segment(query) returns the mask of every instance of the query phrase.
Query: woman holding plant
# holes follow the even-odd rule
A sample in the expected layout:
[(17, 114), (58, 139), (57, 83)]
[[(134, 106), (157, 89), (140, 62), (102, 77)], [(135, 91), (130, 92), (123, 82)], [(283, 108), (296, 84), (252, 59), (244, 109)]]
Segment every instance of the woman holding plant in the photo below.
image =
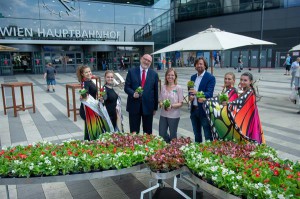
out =
[(231, 72), (227, 72), (224, 77), (224, 87), (221, 95), (223, 94), (228, 96), (222, 99), (224, 99), (223, 101), (221, 98), (220, 102), (224, 105), (227, 105), (228, 100), (229, 102), (235, 100), (237, 97), (238, 99), (238, 94), (237, 90), (234, 86), (235, 82), (235, 74)]
[[(166, 71), (165, 76), (165, 85), (162, 86), (161, 91), (159, 95), (159, 100), (161, 109), (161, 113), (159, 123), (159, 135), (163, 137), (166, 142), (170, 142), (173, 138), (177, 138), (177, 131), (180, 118), (180, 108), (182, 107), (183, 101), (183, 92), (182, 88), (178, 85), (177, 84), (177, 73), (174, 68), (170, 68)], [(168, 129), (169, 129), (170, 134), (167, 133)]]
[(123, 131), (122, 125), (117, 125), (118, 123), (121, 124), (121, 117), (122, 119), (121, 112), (121, 100), (118, 95), (113, 88), (114, 82), (114, 72), (110, 70), (107, 70), (104, 75), (105, 81), (105, 85), (100, 89), (99, 96), (99, 100), (104, 104), (106, 108), (115, 131)]
[(76, 74), (79, 82), (80, 82), (82, 90), (81, 88), (80, 92), (81, 94), (80, 98), (82, 102), (80, 108), (80, 114), (81, 118), (85, 121), (84, 136), (84, 140), (94, 140), (98, 138), (101, 133), (105, 133), (106, 131), (110, 132), (111, 130), (110, 125), (108, 125), (112, 122), (108, 121), (107, 118), (103, 115), (105, 114), (100, 114), (104, 117), (102, 117), (96, 112), (100, 110), (96, 109), (98, 108), (98, 101), (95, 100), (97, 95), (97, 88), (96, 84), (92, 81), (93, 76), (91, 70), (89, 66), (79, 66), (77, 69)]
[(231, 117), (236, 125), (239, 132), (248, 139), (256, 141), (260, 144), (265, 142), (264, 134), (262, 128), (258, 112), (258, 108), (256, 102), (256, 94), (255, 90), (253, 86), (253, 76), (250, 72), (246, 72), (241, 75), (240, 80), (240, 87), (243, 91), (237, 99), (229, 103), (227, 107)]

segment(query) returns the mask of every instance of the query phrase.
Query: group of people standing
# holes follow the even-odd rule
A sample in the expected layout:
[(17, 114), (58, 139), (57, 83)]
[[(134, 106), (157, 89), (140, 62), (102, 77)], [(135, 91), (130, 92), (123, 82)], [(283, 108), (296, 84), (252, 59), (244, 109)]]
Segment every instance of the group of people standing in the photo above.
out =
[[(251, 73), (247, 72), (241, 75), (239, 86), (240, 94), (234, 86), (236, 76), (232, 73), (227, 73), (224, 78), (224, 93), (228, 94), (229, 100), (216, 106), (213, 95), (216, 82), (215, 77), (207, 71), (208, 66), (206, 60), (202, 57), (194, 61), (194, 66), (197, 73), (191, 76), (190, 80), (194, 82), (194, 88), (189, 90), (189, 99), (191, 106), (190, 113), (190, 117), (195, 137), (195, 142), (202, 142), (202, 128), (203, 128), (205, 140), (212, 140), (216, 138), (224, 138), (222, 132), (218, 132), (220, 128), (214, 124), (215, 118), (212, 114), (215, 110), (220, 111), (220, 108), (229, 113), (232, 126), (236, 127), (232, 134), (234, 138), (238, 137), (258, 142), (259, 143), (265, 143), (256, 105), (255, 89), (253, 87), (253, 77)], [(125, 83), (124, 90), (128, 96), (127, 99), (126, 110), (129, 114), (129, 122), (130, 132), (139, 134), (141, 122), (142, 122), (143, 133), (152, 134), (153, 117), (156, 113), (159, 107), (161, 108), (159, 123), (159, 135), (163, 137), (166, 142), (170, 142), (172, 139), (177, 137), (177, 131), (180, 118), (180, 109), (183, 104), (183, 88), (177, 84), (177, 73), (174, 68), (170, 68), (165, 72), (164, 83), (159, 90), (159, 80), (158, 75), (154, 70), (150, 68), (152, 61), (152, 55), (146, 54), (140, 58), (140, 66), (133, 68), (128, 71)], [(92, 97), (99, 100), (100, 107), (104, 106), (109, 116), (108, 123), (112, 123), (113, 131), (121, 131), (117, 124), (120, 119), (120, 106), (118, 114), (118, 100), (120, 98), (113, 88), (113, 81), (114, 75), (113, 71), (106, 71), (105, 76), (106, 99), (102, 95), (97, 96), (97, 92), (96, 85), (93, 83), (91, 69), (87, 66), (82, 66), (77, 69), (77, 76), (82, 85)], [(103, 132), (111, 130), (105, 122), (105, 114), (99, 113), (97, 117), (92, 120), (88, 119), (90, 113), (89, 108), (84, 101), (80, 108), (80, 115), (85, 121), (85, 135), (84, 139), (89, 140), (96, 139), (98, 134), (93, 131)], [(246, 124), (245, 119), (241, 121), (242, 114), (246, 114), (248, 119)], [(170, 103), (169, 107), (164, 107), (164, 104), (167, 99)], [(199, 98), (197, 92), (201, 92), (205, 95)], [(228, 138), (229, 129), (226, 135), (225, 137)], [(248, 116), (249, 112), (253, 115)]]

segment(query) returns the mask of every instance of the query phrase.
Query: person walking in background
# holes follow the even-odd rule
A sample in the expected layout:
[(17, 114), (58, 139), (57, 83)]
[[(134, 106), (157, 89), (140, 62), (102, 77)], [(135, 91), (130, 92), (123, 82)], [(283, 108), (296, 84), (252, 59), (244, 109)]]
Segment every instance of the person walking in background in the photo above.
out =
[[(113, 88), (114, 82), (114, 72), (110, 70), (107, 70), (105, 73), (104, 77), (105, 81), (104, 87), (102, 93), (105, 89), (105, 93), (104, 95), (100, 93), (99, 98), (100, 101), (104, 104), (106, 108), (115, 131), (122, 132), (123, 132), (121, 109), (122, 108), (117, 106), (121, 106), (121, 103), (118, 103), (118, 100), (120, 100), (120, 98)], [(118, 125), (118, 120), (119, 119), (120, 120), (119, 123), (122, 125)]]
[(298, 95), (297, 96), (298, 100), (297, 98), (298, 102), (299, 110), (297, 113), (298, 114), (300, 114), (300, 67), (297, 67), (295, 74), (294, 80), (295, 90), (296, 90)]
[[(159, 99), (161, 110), (160, 118), (159, 123), (159, 135), (164, 138), (164, 139), (168, 144), (172, 139), (177, 138), (177, 131), (180, 118), (180, 108), (182, 107), (183, 103), (183, 92), (182, 88), (178, 85), (177, 84), (177, 73), (174, 68), (170, 68), (166, 71), (165, 76), (165, 85), (162, 86), (161, 91), (159, 97)], [(166, 100), (170, 100), (170, 105), (169, 107), (165, 107), (163, 102)], [(168, 128), (170, 133), (169, 135), (168, 133)]]
[[(100, 110), (95, 110), (90, 106), (88, 106), (88, 103), (83, 102), (89, 98), (92, 98), (89, 100), (94, 103), (97, 96), (97, 88), (96, 84), (92, 81), (93, 76), (90, 68), (91, 67), (83, 65), (85, 66), (79, 66), (77, 69), (76, 73), (78, 80), (81, 84), (81, 88), (86, 90), (87, 96), (86, 95), (84, 100), (81, 94), (80, 99), (83, 100), (81, 104), (79, 114), (80, 112), (80, 117), (85, 121), (84, 124), (85, 124), (84, 133), (84, 140), (94, 140), (98, 139), (100, 134), (107, 132), (111, 132), (113, 130), (111, 126), (111, 122), (108, 117), (103, 117), (103, 118), (96, 112)], [(97, 101), (97, 105), (99, 105), (100, 101)], [(105, 114), (100, 114), (103, 115)]]
[(57, 73), (56, 69), (52, 67), (52, 63), (48, 63), (46, 66), (46, 68), (44, 74), (44, 79), (46, 79), (47, 83), (47, 92), (50, 92), (50, 85), (52, 88), (53, 92), (55, 92), (55, 88), (56, 82), (55, 77)]
[(297, 57), (296, 61), (293, 62), (291, 66), (291, 74), (292, 76), (290, 84), (291, 88), (292, 88), (294, 81), (296, 72), (299, 67), (300, 59), (300, 57)]
[[(143, 132), (148, 134), (152, 134), (152, 130), (153, 116), (156, 112), (158, 108), (158, 75), (155, 71), (150, 68), (152, 62), (152, 58), (150, 54), (146, 54), (141, 57), (140, 62), (140, 66), (135, 68), (130, 69), (127, 74), (125, 84), (124, 91), (128, 94), (126, 110), (129, 114), (129, 118), (130, 132), (134, 132), (139, 133), (140, 130), (141, 118), (143, 122)], [(137, 88), (140, 87), (143, 89), (143, 93), (138, 93)]]
[[(194, 89), (189, 90), (190, 94), (189, 99), (191, 103), (191, 113), (190, 118), (192, 123), (194, 135), (195, 135), (195, 142), (202, 142), (202, 127), (204, 132), (205, 140), (212, 140), (212, 135), (210, 130), (210, 126), (204, 109), (203, 108), (203, 103), (205, 99), (213, 97), (214, 88), (216, 83), (215, 77), (208, 72), (206, 71), (208, 67), (206, 60), (202, 57), (201, 57), (195, 61), (194, 65), (197, 72), (197, 73), (191, 76), (190, 80), (194, 82)], [(197, 100), (196, 93), (201, 91), (205, 94), (205, 98), (198, 98)]]
[(284, 75), (290, 75), (291, 63), (291, 58), (289, 54), (288, 53), (285, 61), (283, 65), (284, 66), (286, 67), (286, 71)]
[[(243, 63), (242, 58), (242, 54), (240, 54), (238, 58), (238, 72), (242, 72), (240, 71), (243, 70)], [(237, 67), (233, 68), (236, 69), (236, 68)]]

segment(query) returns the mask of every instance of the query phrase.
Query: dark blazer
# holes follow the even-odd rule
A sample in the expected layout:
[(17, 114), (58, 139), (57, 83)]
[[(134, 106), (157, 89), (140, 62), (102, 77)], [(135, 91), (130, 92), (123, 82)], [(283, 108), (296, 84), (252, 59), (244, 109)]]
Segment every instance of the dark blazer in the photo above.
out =
[(141, 82), (140, 67), (136, 67), (129, 70), (127, 75), (126, 78), (124, 90), (128, 95), (127, 102), (126, 111), (130, 113), (136, 114), (140, 114), (140, 108), (139, 108), (142, 102), (142, 107), (143, 113), (144, 115), (148, 115), (153, 114), (153, 111), (158, 109), (158, 74), (153, 70), (149, 68), (147, 73), (145, 85), (144, 85), (142, 97), (141, 97), (137, 99), (133, 97), (133, 95), (136, 89), (140, 86), (141, 86)]
[[(206, 98), (210, 98), (213, 97), (214, 88), (216, 83), (215, 77), (206, 71), (203, 76), (197, 91), (203, 91), (205, 95)], [(198, 105), (199, 109), (200, 115), (205, 116), (206, 114), (203, 108), (203, 103), (199, 103), (198, 101)], [(195, 74), (191, 76), (191, 81), (195, 81), (197, 77), (197, 74)]]

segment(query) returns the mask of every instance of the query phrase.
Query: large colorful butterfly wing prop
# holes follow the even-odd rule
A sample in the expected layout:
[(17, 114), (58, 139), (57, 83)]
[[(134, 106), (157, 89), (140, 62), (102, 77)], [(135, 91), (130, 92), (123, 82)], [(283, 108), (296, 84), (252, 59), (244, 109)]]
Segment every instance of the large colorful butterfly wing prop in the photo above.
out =
[(224, 106), (219, 103), (219, 97), (215, 97), (207, 100), (204, 104), (204, 109), (205, 107), (207, 117), (209, 121), (211, 127), (211, 131), (213, 135), (214, 139), (231, 140), (235, 139), (239, 141), (243, 140), (243, 136), (236, 130), (234, 122), (230, 119), (230, 116), (228, 112), (227, 106)]
[(239, 98), (231, 102), (229, 102), (227, 107), (230, 119), (231, 120), (235, 123), (235, 128), (242, 136), (244, 138), (247, 140), (256, 142), (261, 143), (265, 143), (265, 140), (260, 120), (256, 103), (256, 98), (254, 93), (251, 89), (246, 92), (242, 94), (241, 94)]
[(108, 124), (105, 119), (104, 119), (96, 113), (90, 108), (88, 106), (84, 106), (85, 110), (86, 118), (86, 126), (88, 135), (90, 139), (90, 140), (94, 140), (98, 139), (100, 134), (107, 132), (110, 132), (110, 129)]

